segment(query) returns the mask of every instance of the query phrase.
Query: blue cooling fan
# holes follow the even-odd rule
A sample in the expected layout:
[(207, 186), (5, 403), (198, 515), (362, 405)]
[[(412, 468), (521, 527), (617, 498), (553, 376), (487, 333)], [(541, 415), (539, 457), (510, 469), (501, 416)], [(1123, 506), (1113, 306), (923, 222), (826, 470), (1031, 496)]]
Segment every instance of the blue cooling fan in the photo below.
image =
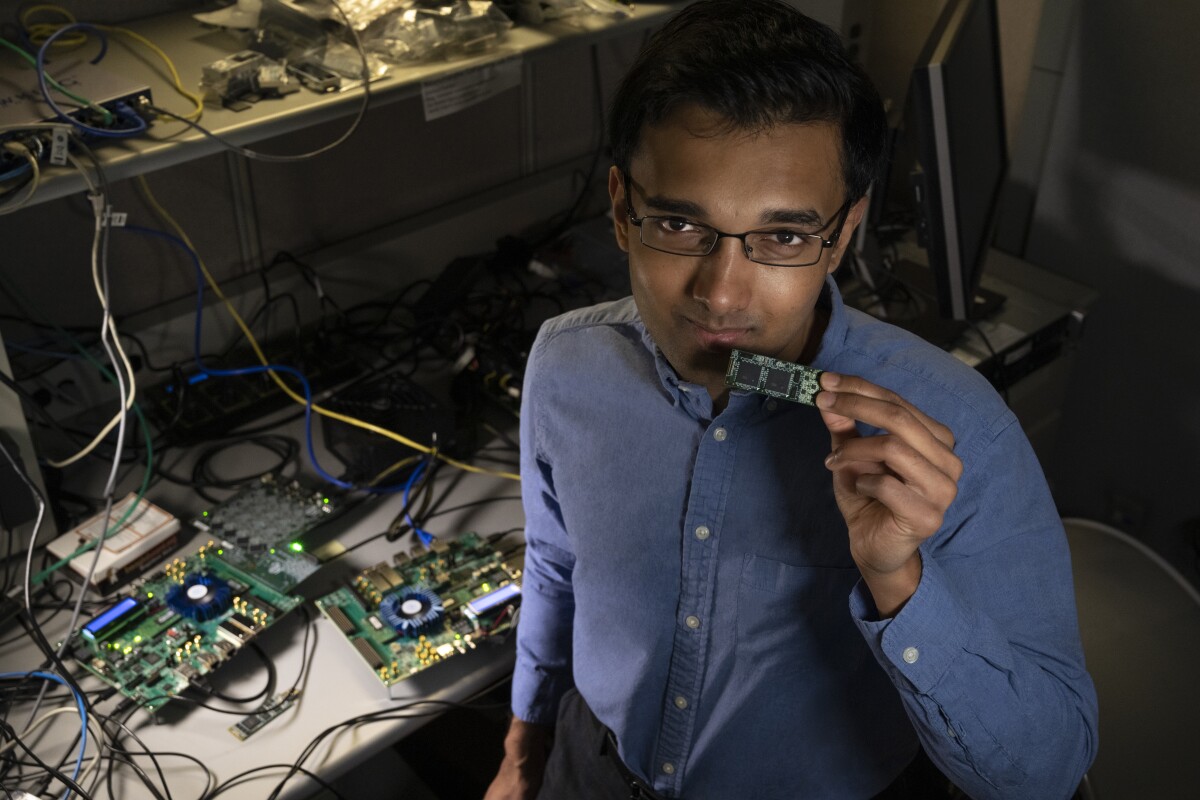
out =
[(181, 584), (173, 586), (168, 593), (166, 600), (168, 606), (177, 613), (186, 618), (202, 622), (211, 620), (226, 612), (232, 606), (232, 589), (225, 581), (213, 575), (202, 573), (189, 573)]
[(413, 587), (385, 597), (381, 603), (379, 612), (384, 621), (402, 636), (413, 638), (429, 633), (437, 629), (444, 616), (444, 609), (441, 599), (431, 590), (419, 587)]

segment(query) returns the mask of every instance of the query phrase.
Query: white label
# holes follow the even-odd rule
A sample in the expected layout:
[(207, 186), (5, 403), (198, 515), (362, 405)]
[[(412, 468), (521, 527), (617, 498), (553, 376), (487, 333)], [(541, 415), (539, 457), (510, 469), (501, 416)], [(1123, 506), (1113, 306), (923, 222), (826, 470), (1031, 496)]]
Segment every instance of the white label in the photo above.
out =
[(67, 164), (68, 142), (68, 130), (61, 128), (56, 128), (52, 130), (51, 143), (51, 151), (49, 159), (52, 165), (63, 166)]
[(520, 57), (513, 57), (443, 78), (423, 82), (421, 87), (425, 121), (430, 121), (455, 113), (521, 84), (522, 72), (522, 61)]
[(127, 220), (127, 212), (113, 212), (110, 207), (105, 210), (105, 223), (110, 227), (125, 227)]

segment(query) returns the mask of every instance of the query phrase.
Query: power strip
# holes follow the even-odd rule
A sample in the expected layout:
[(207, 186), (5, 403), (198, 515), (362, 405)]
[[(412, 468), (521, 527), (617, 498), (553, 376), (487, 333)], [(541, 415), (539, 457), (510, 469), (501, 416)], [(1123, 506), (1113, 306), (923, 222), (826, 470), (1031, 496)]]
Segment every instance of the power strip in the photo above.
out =
[[(127, 521), (103, 542), (89, 588), (106, 594), (160, 560), (179, 544), (180, 521), (176, 517), (146, 500), (142, 500)], [(49, 543), (46, 548), (56, 558), (66, 558), (84, 545), (100, 537), (108, 526), (119, 520), (136, 500), (136, 494), (131, 493), (113, 506), (107, 520), (102, 512)], [(69, 564), (72, 576), (83, 583), (96, 553), (90, 550), (73, 559)]]

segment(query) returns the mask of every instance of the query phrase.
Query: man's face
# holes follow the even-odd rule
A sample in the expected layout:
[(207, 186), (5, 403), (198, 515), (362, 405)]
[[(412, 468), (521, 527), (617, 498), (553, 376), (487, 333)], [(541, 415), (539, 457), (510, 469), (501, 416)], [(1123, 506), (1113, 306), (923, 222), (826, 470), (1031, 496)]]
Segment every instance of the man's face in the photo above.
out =
[(657, 345), (682, 379), (705, 386), (716, 401), (725, 394), (724, 380), (730, 349), (737, 348), (794, 362), (813, 355), (816, 347), (807, 348), (814, 321), (814, 308), (826, 274), (834, 270), (866, 205), (864, 200), (851, 206), (837, 245), (823, 252), (818, 264), (804, 267), (766, 266), (749, 261), (739, 239), (721, 238), (710, 255), (698, 257), (668, 254), (644, 246), (628, 214), (629, 202), (639, 218), (647, 215), (677, 218), (732, 233), (785, 228), (819, 232), (828, 240), (837, 228), (836, 215), (845, 202), (838, 128), (829, 123), (789, 124), (758, 133), (722, 132), (721, 120), (695, 106), (686, 106), (658, 125), (646, 128), (630, 165), (628, 191), (616, 166), (610, 171), (609, 186), (618, 245), (628, 253), (633, 295), (642, 318)]

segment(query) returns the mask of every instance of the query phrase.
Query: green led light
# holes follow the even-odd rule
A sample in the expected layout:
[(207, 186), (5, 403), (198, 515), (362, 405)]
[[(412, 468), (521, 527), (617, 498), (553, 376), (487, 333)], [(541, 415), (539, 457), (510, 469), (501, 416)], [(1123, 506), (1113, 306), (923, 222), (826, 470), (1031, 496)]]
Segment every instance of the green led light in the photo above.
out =
[(324, 504), (329, 504), (330, 501), (329, 498), (324, 498), (323, 501)]
[(146, 597), (148, 598), (146, 599), (151, 599), (155, 596), (153, 592), (147, 592)]
[(270, 548), (269, 553), (271, 554), (275, 554), (276, 552), (275, 548)]
[(300, 542), (292, 542), (290, 545), (290, 549), (296, 552), (303, 552), (303, 547)]
[(203, 511), (202, 514), (203, 517), (207, 517), (209, 516), (209, 512), (207, 511)]

